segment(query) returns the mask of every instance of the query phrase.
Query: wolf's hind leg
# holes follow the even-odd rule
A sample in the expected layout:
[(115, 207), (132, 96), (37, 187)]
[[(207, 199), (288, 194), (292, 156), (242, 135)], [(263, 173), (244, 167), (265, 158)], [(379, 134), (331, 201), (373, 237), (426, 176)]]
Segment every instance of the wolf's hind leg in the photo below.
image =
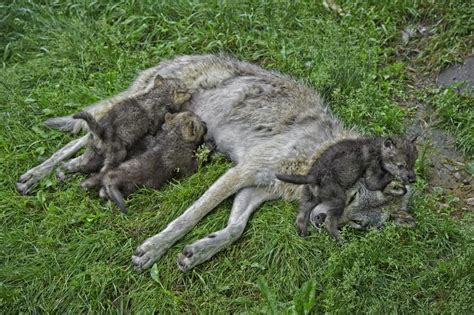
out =
[(137, 249), (132, 257), (132, 261), (137, 270), (143, 270), (149, 268), (157, 260), (177, 241), (193, 228), (202, 218), (219, 204), (227, 198), (241, 190), (242, 188), (255, 185), (254, 172), (245, 172), (245, 168), (240, 166), (236, 166), (230, 169), (215, 182), (203, 195), (180, 216), (170, 223), (163, 231), (148, 239), (140, 246)]
[(309, 235), (308, 226), (310, 219), (310, 214), (313, 208), (317, 206), (320, 202), (319, 198), (314, 197), (309, 185), (305, 185), (300, 203), (299, 210), (297, 217), (296, 222), (297, 229), (300, 236), (304, 237)]
[(325, 220), (324, 221), (325, 226), (330, 235), (338, 242), (341, 242), (342, 240), (338, 231), (339, 223), (342, 217), (344, 209), (344, 200), (340, 199), (331, 199), (333, 200), (325, 201), (323, 204), (327, 206), (329, 210), (327, 211)]
[(101, 168), (103, 164), (103, 157), (99, 154), (90, 151), (86, 151), (85, 153), (66, 162), (62, 162), (56, 171), (56, 176), (59, 180), (63, 180), (67, 178), (67, 174), (81, 173), (88, 174), (97, 172)]
[(41, 164), (29, 170), (20, 177), (16, 185), (18, 191), (23, 194), (28, 194), (34, 185), (40, 180), (50, 174), (53, 170), (60, 162), (65, 160), (69, 158), (82, 148), (87, 143), (89, 135), (86, 135), (82, 137), (74, 140), (70, 142), (56, 152), (49, 158)]
[(114, 141), (111, 146), (107, 149), (103, 167), (101, 169), (101, 173), (106, 173), (106, 172), (119, 166), (121, 162), (125, 160), (127, 155), (127, 151), (125, 145), (119, 141)]
[(177, 263), (180, 270), (185, 272), (209, 259), (218, 252), (238, 239), (242, 234), (252, 213), (264, 202), (268, 200), (276, 199), (278, 196), (270, 193), (261, 188), (251, 187), (247, 187), (238, 192), (235, 198), (227, 226), (223, 229), (209, 235), (208, 236), (189, 245), (184, 248), (183, 252), (178, 255)]

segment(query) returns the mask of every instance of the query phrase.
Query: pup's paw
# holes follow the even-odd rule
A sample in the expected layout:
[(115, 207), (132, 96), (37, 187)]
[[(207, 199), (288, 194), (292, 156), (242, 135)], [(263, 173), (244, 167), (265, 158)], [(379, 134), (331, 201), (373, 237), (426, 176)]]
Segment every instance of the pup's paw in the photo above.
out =
[(384, 194), (396, 197), (402, 196), (406, 194), (407, 193), (407, 189), (405, 185), (401, 182), (397, 180), (393, 180), (395, 181), (392, 181), (387, 185), (383, 191)]
[(395, 224), (408, 228), (415, 228), (416, 226), (416, 220), (410, 213), (401, 210), (391, 213), (390, 217), (393, 221)]

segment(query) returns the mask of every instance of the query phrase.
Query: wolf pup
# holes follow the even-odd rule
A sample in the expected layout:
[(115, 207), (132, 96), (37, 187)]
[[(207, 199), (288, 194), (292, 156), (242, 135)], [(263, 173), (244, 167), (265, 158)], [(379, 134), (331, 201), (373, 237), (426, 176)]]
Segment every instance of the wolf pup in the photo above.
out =
[(414, 170), (414, 166), (417, 155), (417, 151), (414, 141), (399, 137), (379, 137), (371, 138), (346, 139), (335, 143), (322, 152), (311, 167), (307, 175), (275, 175), (279, 180), (295, 184), (305, 184), (301, 200), (297, 221), (298, 230), (300, 235), (304, 236), (308, 234), (307, 227), (311, 210), (318, 205), (324, 206), (327, 210), (325, 225), (328, 231), (336, 240), (340, 240), (338, 229), (339, 220), (350, 198), (350, 190), (359, 180), (368, 189), (373, 191), (382, 190), (393, 180), (398, 180), (406, 184), (415, 182), (416, 178)]
[(191, 95), (187, 90), (183, 88), (178, 80), (172, 79), (165, 79), (157, 74), (154, 79), (154, 86), (149, 91), (130, 98), (125, 99), (118, 103), (102, 118), (98, 121), (89, 113), (84, 111), (74, 115), (73, 119), (82, 119), (87, 122), (88, 126), (94, 137), (88, 151), (93, 151), (87, 153), (92, 156), (80, 166), (89, 172), (93, 167), (88, 167), (88, 163), (97, 166), (97, 160), (103, 161), (103, 166), (101, 172), (117, 166), (127, 157), (127, 152), (142, 138), (148, 134), (154, 135), (159, 129), (163, 123), (166, 112), (178, 112), (182, 110), (182, 105), (190, 99)]
[(143, 153), (122, 163), (117, 168), (107, 171), (102, 178), (102, 194), (116, 204), (122, 212), (126, 213), (127, 209), (125, 205), (124, 196), (128, 195), (140, 187), (158, 188), (166, 182), (177, 175), (186, 176), (194, 173), (197, 168), (197, 162), (194, 156), (194, 152), (201, 143), (206, 132), (206, 126), (197, 115), (187, 111), (176, 114), (166, 114), (164, 123), (161, 130), (154, 139), (153, 145)]

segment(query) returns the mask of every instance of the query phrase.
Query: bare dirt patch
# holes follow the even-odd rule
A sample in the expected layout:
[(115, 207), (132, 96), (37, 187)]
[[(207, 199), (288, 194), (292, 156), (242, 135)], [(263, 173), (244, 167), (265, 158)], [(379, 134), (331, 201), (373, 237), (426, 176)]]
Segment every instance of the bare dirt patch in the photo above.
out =
[(472, 173), (468, 172), (469, 163), (474, 163), (469, 158), (460, 153), (455, 144), (455, 138), (448, 132), (437, 127), (439, 120), (430, 105), (419, 100), (415, 95), (415, 91), (432, 87), (446, 88), (455, 85), (458, 93), (464, 93), (474, 85), (474, 57), (469, 57), (464, 64), (456, 64), (442, 71), (436, 78), (420, 75), (418, 71), (413, 71), (410, 79), (413, 83), (413, 91), (414, 96), (407, 105), (417, 110), (413, 124), (409, 127), (409, 131), (420, 135), (418, 140), (425, 151), (426, 149), (424, 174), (430, 190), (440, 196), (440, 207), (447, 207), (453, 203), (457, 210), (454, 214), (457, 217), (463, 217), (464, 213), (469, 212), (474, 213), (473, 199), (474, 195), (474, 179)]

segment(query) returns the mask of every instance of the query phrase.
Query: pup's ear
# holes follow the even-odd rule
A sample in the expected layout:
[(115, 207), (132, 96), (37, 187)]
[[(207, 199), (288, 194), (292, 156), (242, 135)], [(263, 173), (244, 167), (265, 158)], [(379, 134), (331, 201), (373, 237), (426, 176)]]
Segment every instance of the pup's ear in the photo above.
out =
[(154, 88), (159, 87), (163, 85), (165, 80), (161, 75), (157, 74), (154, 79)]
[(165, 123), (167, 123), (172, 120), (174, 119), (175, 115), (168, 112), (167, 112), (164, 117), (165, 121)]
[(173, 99), (174, 104), (179, 105), (181, 105), (190, 100), (192, 94), (185, 90), (177, 90), (174, 92)]
[(388, 149), (392, 149), (395, 148), (395, 143), (391, 137), (387, 137), (384, 141), (383, 144), (384, 148)]
[(196, 141), (196, 137), (199, 131), (198, 130), (193, 120), (189, 120), (182, 126), (181, 131), (183, 137), (185, 141), (189, 142), (193, 142)]

